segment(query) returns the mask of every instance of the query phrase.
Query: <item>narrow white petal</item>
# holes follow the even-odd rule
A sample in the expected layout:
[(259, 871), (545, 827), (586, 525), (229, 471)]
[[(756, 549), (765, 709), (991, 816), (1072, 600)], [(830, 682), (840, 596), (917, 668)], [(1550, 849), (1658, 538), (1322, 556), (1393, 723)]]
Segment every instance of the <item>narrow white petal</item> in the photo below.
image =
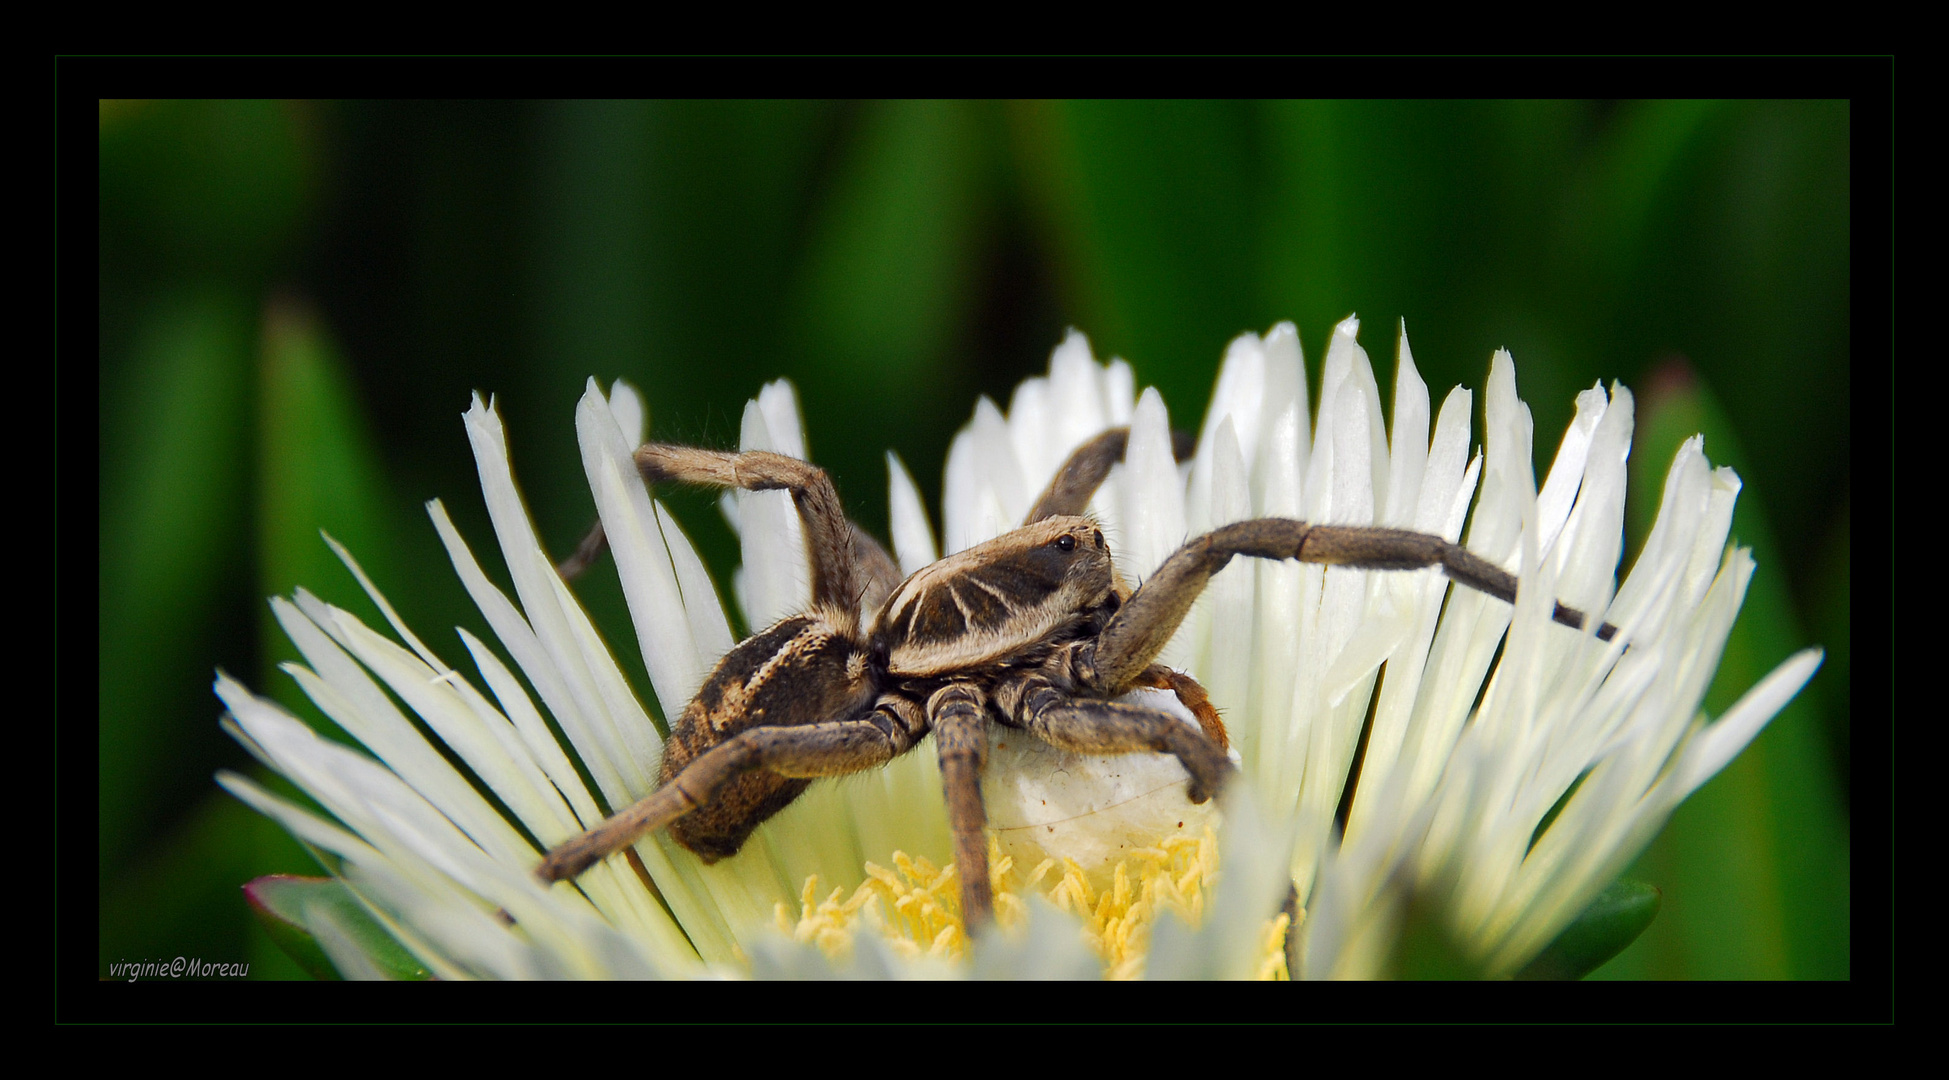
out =
[(1692, 556), (1687, 575), (1690, 596), (1702, 595), (1715, 575), (1730, 533), (1734, 507), (1743, 483), (1731, 467), (1720, 466), (1711, 470), (1706, 491), (1706, 509), (1693, 545)]
[[(1253, 668), (1258, 674), (1257, 694), (1248, 700), (1251, 711), (1266, 717), (1268, 727), (1256, 763), (1252, 763), (1263, 796), (1275, 810), (1289, 808), (1297, 798), (1297, 743), (1305, 734), (1303, 714), (1295, 716), (1292, 711), (1296, 645), (1300, 640), (1300, 585), (1303, 568), (1293, 562), (1258, 561), (1257, 648)], [(1262, 487), (1258, 511), (1262, 516), (1298, 518), (1301, 499), (1298, 445), (1301, 429), (1295, 406), (1278, 416), (1263, 445), (1257, 471)]]
[(912, 478), (897, 455), (889, 450), (887, 454), (890, 489), (889, 500), (891, 536), (902, 574), (911, 575), (939, 558), (921, 496)]
[(1136, 398), (1134, 371), (1126, 361), (1114, 357), (1101, 373), (1103, 397), (1106, 411), (1106, 426), (1127, 426), (1132, 420)]
[[(1259, 723), (1245, 722), (1248, 716), (1258, 716), (1244, 709), (1250, 695), (1255, 630), (1257, 619), (1255, 590), (1260, 560), (1236, 559), (1212, 579), (1208, 589), (1208, 660), (1197, 670), (1212, 698), (1231, 710), (1224, 720), (1232, 727), (1232, 737), (1248, 760), (1256, 757), (1261, 732)], [(1251, 519), (1249, 473), (1227, 417), (1216, 430), (1212, 454), (1212, 526)]]
[(623, 753), (640, 761), (652, 760), (658, 749), (652, 725), (607, 648), (534, 536), (530, 517), (514, 483), (500, 416), (476, 399), (465, 420), (482, 478), (483, 494), (523, 610), (540, 646), (563, 677), (565, 686), (578, 709), (601, 720), (616, 735)]
[(368, 597), (372, 600), (401, 639), (430, 666), (438, 670), (444, 670), (445, 666), (431, 650), (413, 633), (390, 603), (368, 576), (352, 554), (330, 535), (321, 531), (321, 535), (332, 551), (353, 574)]
[(652, 788), (644, 760), (631, 755), (619, 731), (602, 710), (582, 707), (581, 697), (571, 691), (569, 679), (558, 669), (521, 613), (486, 577), (438, 500), (428, 503), (429, 514), (466, 591), (567, 736), (581, 761), (589, 770), (604, 798), (612, 805), (625, 805)]
[(675, 717), (701, 682), (709, 662), (692, 633), (664, 534), (632, 454), (634, 448), (615, 424), (613, 412), (592, 379), (575, 413), (584, 467), (621, 581), (645, 664), (664, 716)]
[[(776, 491), (740, 491), (735, 493), (742, 527), (743, 602), (747, 625), (756, 630), (805, 609), (810, 599), (810, 575), (801, 525), (788, 492)], [(798, 431), (776, 432), (770, 427), (776, 413), (783, 413), (779, 394), (769, 387), (771, 408), (765, 408), (765, 399), (747, 403), (742, 422), (740, 450), (788, 453), (793, 441)], [(796, 407), (782, 419), (795, 426)]]
[(612, 385), (608, 401), (609, 407), (618, 428), (633, 448), (646, 442), (647, 429), (647, 411), (639, 391), (631, 384), (618, 378)]
[(1040, 488), (1031, 490), (1031, 481), (1017, 457), (1014, 442), (1009, 433), (1007, 421), (991, 400), (984, 396), (978, 400), (972, 426), (976, 470), (978, 474), (1001, 503), (1003, 518), (1011, 528), (1025, 517)]
[(1055, 445), (1050, 440), (1052, 427), (1048, 413), (1048, 379), (1034, 378), (1019, 384), (1010, 398), (1007, 414), (1007, 424), (1018, 460), (1030, 478), (1048, 473), (1053, 476), (1068, 448)]
[(1470, 417), (1473, 398), (1467, 389), (1457, 386), (1445, 398), (1429, 447), (1413, 527), (1454, 541), (1459, 537), (1477, 472), (1470, 469)]
[(1393, 392), (1393, 419), (1387, 451), (1389, 470), (1385, 503), (1376, 520), (1380, 524), (1398, 527), (1414, 527), (1429, 450), (1429, 427), (1430, 413), (1428, 389), (1415, 367), (1403, 322), (1399, 333), (1397, 368)]
[(794, 386), (787, 379), (779, 379), (765, 385), (761, 390), (756, 401), (764, 416), (771, 445), (762, 448), (804, 460), (808, 460), (802, 415)]
[(1045, 444), (1054, 448), (1050, 454), (1057, 460), (1084, 441), (1117, 422), (1107, 407), (1102, 371), (1094, 359), (1087, 339), (1073, 329), (1052, 354), (1046, 405), (1053, 426)]
[(1146, 578), (1187, 539), (1183, 495), (1172, 453), (1169, 417), (1156, 388), (1146, 388), (1134, 413), (1121, 478), (1123, 521), (1122, 547), (1116, 552), (1125, 572), (1138, 579)]
[(1188, 521), (1194, 530), (1206, 530), (1219, 522), (1211, 514), (1211, 486), (1216, 449), (1214, 440), (1219, 426), (1228, 421), (1232, 424), (1233, 440), (1244, 461), (1252, 460), (1258, 446), (1265, 389), (1265, 354), (1258, 335), (1247, 332), (1234, 339), (1228, 348), (1200, 433), (1187, 508)]
[[(568, 801), (579, 827), (585, 829), (599, 823), (604, 816), (519, 682), (486, 645), (463, 627), (458, 632), (487, 684), (524, 743), (550, 782)], [(567, 838), (542, 835), (543, 843), (554, 843)]]
[[(439, 738), (520, 820), (530, 833), (559, 841), (576, 831), (573, 816), (521, 742), (512, 725), (456, 673), (440, 673), (390, 641), (370, 630), (347, 612), (331, 608), (337, 639), (372, 673), (413, 710)], [(496, 830), (492, 837), (476, 839), (494, 855), (511, 859), (535, 857), (534, 850), (511, 831)], [(490, 807), (482, 806), (488, 817), (497, 818)]]
[(1615, 389), (1601, 417), (1592, 430), (1577, 498), (1551, 554), (1563, 567), (1558, 580), (1558, 600), (1581, 609), (1592, 619), (1602, 618), (1614, 591), (1615, 576), (1622, 549), (1624, 516), (1628, 481), (1627, 463), (1634, 429), (1634, 399), (1621, 385)]
[(377, 851), (354, 834), (305, 810), (300, 809), (265, 790), (249, 778), (233, 772), (224, 771), (217, 774), (217, 782), (253, 808), (275, 820), (302, 843), (341, 858), (379, 858)]
[[(372, 679), (321, 626), (343, 634), (345, 627), (335, 624), (335, 611), (302, 591), (299, 599), (311, 611), (305, 612), (279, 598), (272, 601), (275, 616), (316, 674), (292, 669), (293, 676), (326, 714), (425, 794), (443, 813), (489, 850), (508, 857), (528, 857), (528, 846), (452, 765), (433, 748)], [(242, 727), (267, 750), (276, 751), (252, 723), (258, 715), (244, 711), (239, 702), (224, 698)], [(275, 728), (280, 735), (290, 735), (282, 726)], [(230, 689), (219, 683), (220, 696)]]
[[(657, 501), (654, 505), (662, 541), (668, 551), (682, 596), (683, 609), (705, 671), (735, 645), (728, 620), (708, 571), (680, 526), (661, 502)], [(692, 685), (686, 694), (694, 694), (696, 687)]]
[[(1297, 456), (1292, 466), (1299, 477), (1306, 474), (1312, 441), (1310, 421), (1312, 413), (1303, 355), (1296, 329), (1292, 323), (1285, 322), (1275, 325), (1264, 339), (1265, 367), (1265, 388), (1259, 428), (1261, 440), (1290, 411), (1297, 419), (1296, 439), (1291, 448)], [(1242, 440), (1241, 449), (1246, 451), (1248, 462), (1258, 463), (1264, 460), (1264, 454), (1247, 450)], [(1264, 476), (1254, 473), (1260, 492), (1264, 492)]]
[(1516, 396), (1514, 364), (1506, 350), (1498, 350), (1493, 358), (1485, 402), (1486, 422), (1484, 441), (1486, 456), (1481, 489), (1466, 546), (1477, 554), (1509, 569), (1514, 569), (1518, 540), (1528, 507), (1533, 503), (1536, 489), (1531, 465), (1533, 422), (1528, 407)]
[(976, 543), (974, 517), (978, 487), (973, 432), (964, 426), (951, 441), (944, 472), (943, 495), (943, 555), (954, 554)]
[(1538, 547), (1541, 552), (1549, 553), (1572, 508), (1582, 482), (1592, 437), (1608, 408), (1608, 401), (1600, 384), (1580, 393), (1576, 399), (1576, 413), (1560, 442), (1557, 454), (1537, 498)]
[(1677, 798), (1683, 798), (1723, 769), (1799, 691), (1818, 669), (1824, 658), (1824, 652), (1818, 648), (1803, 650), (1786, 660), (1746, 693), (1715, 723), (1709, 725), (1688, 746), (1673, 781)]
[(983, 484), (975, 500), (976, 512), (972, 519), (973, 543), (978, 543), (1001, 535), (1019, 525), (1021, 515), (1010, 513), (992, 484)]

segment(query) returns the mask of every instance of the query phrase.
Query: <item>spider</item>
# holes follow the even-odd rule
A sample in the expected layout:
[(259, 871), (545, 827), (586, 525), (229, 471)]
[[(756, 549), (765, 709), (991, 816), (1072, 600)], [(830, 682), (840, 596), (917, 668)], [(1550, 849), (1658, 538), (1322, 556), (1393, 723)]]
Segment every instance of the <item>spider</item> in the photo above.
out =
[[(790, 492), (802, 521), (811, 569), (810, 607), (747, 638), (720, 660), (670, 729), (656, 792), (547, 854), (536, 873), (546, 883), (566, 880), (660, 827), (709, 863), (736, 853), (759, 824), (789, 805), (813, 780), (882, 766), (935, 735), (967, 930), (976, 934), (994, 921), (980, 780), (990, 722), (1017, 728), (1062, 749), (1097, 755), (1155, 751), (1175, 755), (1189, 776), (1188, 798), (1198, 804), (1219, 793), (1233, 772), (1223, 725), (1199, 683), (1154, 662), (1212, 576), (1238, 554), (1386, 571), (1440, 567), (1452, 580), (1513, 603), (1516, 577), (1441, 537), (1404, 530), (1263, 518), (1223, 526), (1184, 544), (1136, 589), (1119, 575), (1102, 532), (1082, 511), (1126, 449), (1128, 430), (1104, 431), (1073, 452), (1017, 529), (927, 566), (903, 581), (886, 551), (845, 517), (830, 477), (813, 464), (774, 453), (713, 451), (668, 444), (644, 444), (633, 456), (645, 480)], [(1196, 727), (1161, 709), (1114, 700), (1138, 686), (1172, 690), (1199, 721)], [(600, 525), (560, 569), (572, 578), (602, 551)], [(1555, 621), (1582, 629), (1584, 614), (1557, 603)], [(1616, 628), (1605, 622), (1596, 635), (1609, 641)]]

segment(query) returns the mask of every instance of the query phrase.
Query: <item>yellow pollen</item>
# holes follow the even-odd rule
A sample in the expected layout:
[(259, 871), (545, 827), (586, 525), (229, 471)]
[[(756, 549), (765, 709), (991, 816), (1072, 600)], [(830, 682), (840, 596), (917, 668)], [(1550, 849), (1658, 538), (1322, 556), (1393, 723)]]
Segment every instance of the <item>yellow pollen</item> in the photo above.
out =
[[(1107, 978), (1122, 980), (1142, 977), (1152, 927), (1161, 911), (1170, 910), (1195, 928), (1203, 918), (1207, 892), (1216, 884), (1218, 848), (1209, 827), (1198, 837), (1171, 835), (1151, 847), (1133, 849), (1114, 869), (1108, 887), (1099, 892), (1076, 862), (1044, 859), (1022, 879), (991, 837), (989, 859), (997, 920), (1006, 933), (1027, 918), (1026, 896), (1034, 893), (1082, 920), (1084, 940), (1099, 959)], [(961, 920), (958, 872), (953, 864), (937, 868), (931, 861), (894, 852), (892, 869), (871, 862), (865, 863), (865, 880), (848, 898), (839, 887), (822, 897), (817, 876), (808, 879), (801, 891), (796, 921), (783, 901), (775, 907), (778, 928), (799, 942), (814, 944), (832, 960), (845, 962), (860, 928), (878, 934), (904, 959), (926, 956), (963, 960), (969, 943)], [(1261, 935), (1261, 961), (1255, 975), (1262, 980), (1288, 979), (1284, 944), (1289, 918), (1282, 913), (1267, 921)]]

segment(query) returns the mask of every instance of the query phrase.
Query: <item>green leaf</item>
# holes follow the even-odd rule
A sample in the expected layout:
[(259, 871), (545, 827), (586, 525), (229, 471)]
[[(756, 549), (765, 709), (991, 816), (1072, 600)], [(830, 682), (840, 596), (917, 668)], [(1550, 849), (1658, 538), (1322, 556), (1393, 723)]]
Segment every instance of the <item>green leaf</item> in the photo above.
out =
[[(179, 816), (194, 802), (224, 749), (208, 723), (208, 659), (232, 644), (222, 620), (235, 593), (235, 567), (247, 557), (248, 396), (252, 309), (236, 289), (184, 286), (146, 304), (126, 351), (104, 359), (101, 414), (98, 770), (98, 874), (107, 885), (159, 837), (160, 806)], [(189, 732), (191, 715), (207, 726)], [(50, 569), (60, 546), (49, 549)]]
[(273, 940), (317, 979), (341, 979), (340, 966), (329, 959), (318, 941), (319, 926), (329, 926), (341, 944), (352, 945), (371, 972), (392, 980), (430, 980), (432, 975), (367, 912), (342, 882), (335, 879), (272, 875), (255, 879), (243, 888), (252, 910)]
[(1652, 922), (1659, 909), (1663, 893), (1653, 885), (1621, 879), (1601, 893), (1536, 959), (1514, 977), (1520, 980), (1579, 980), (1632, 944)]
[[(259, 366), (256, 525), (259, 595), (288, 595), (299, 586), (328, 592), (357, 613), (377, 620), (377, 612), (332, 583), (349, 581), (346, 572), (319, 535), (325, 531), (345, 545), (378, 582), (397, 581), (396, 530), (389, 516), (390, 486), (350, 373), (314, 312), (299, 303), (281, 302), (267, 306)], [(267, 607), (260, 607), (260, 626), (267, 664), (265, 686), (321, 732), (335, 733), (288, 680), (269, 678), (277, 663), (297, 657)]]

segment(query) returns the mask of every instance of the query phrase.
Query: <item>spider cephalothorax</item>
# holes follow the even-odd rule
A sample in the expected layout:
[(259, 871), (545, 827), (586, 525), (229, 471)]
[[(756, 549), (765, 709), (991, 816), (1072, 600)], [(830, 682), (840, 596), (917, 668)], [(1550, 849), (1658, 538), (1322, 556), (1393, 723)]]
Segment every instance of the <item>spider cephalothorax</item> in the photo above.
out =
[[(942, 559), (902, 581), (883, 548), (846, 519), (828, 475), (804, 461), (766, 452), (727, 453), (660, 444), (643, 445), (634, 456), (645, 478), (791, 493), (803, 524), (811, 571), (811, 605), (738, 644), (718, 663), (672, 726), (656, 792), (550, 853), (537, 872), (545, 882), (568, 879), (658, 827), (708, 861), (734, 854), (758, 825), (790, 803), (812, 780), (880, 766), (935, 735), (968, 928), (974, 930), (993, 920), (980, 782), (988, 722), (1019, 728), (1057, 747), (1088, 754), (1173, 753), (1189, 773), (1188, 797), (1200, 803), (1218, 792), (1232, 772), (1223, 726), (1195, 679), (1153, 663), (1209, 580), (1237, 554), (1387, 570), (1440, 567), (1456, 581), (1513, 602), (1515, 577), (1440, 537), (1386, 528), (1328, 526), (1267, 517), (1223, 526), (1182, 546), (1134, 591), (1121, 579), (1100, 529), (1081, 513), (1124, 450), (1128, 432), (1113, 428), (1075, 450), (1017, 530)], [(1138, 686), (1171, 689), (1199, 720), (1197, 729), (1164, 710), (1114, 700)], [(601, 549), (598, 534), (563, 569), (572, 576)], [(1557, 605), (1556, 620), (1581, 628), (1582, 613)]]

